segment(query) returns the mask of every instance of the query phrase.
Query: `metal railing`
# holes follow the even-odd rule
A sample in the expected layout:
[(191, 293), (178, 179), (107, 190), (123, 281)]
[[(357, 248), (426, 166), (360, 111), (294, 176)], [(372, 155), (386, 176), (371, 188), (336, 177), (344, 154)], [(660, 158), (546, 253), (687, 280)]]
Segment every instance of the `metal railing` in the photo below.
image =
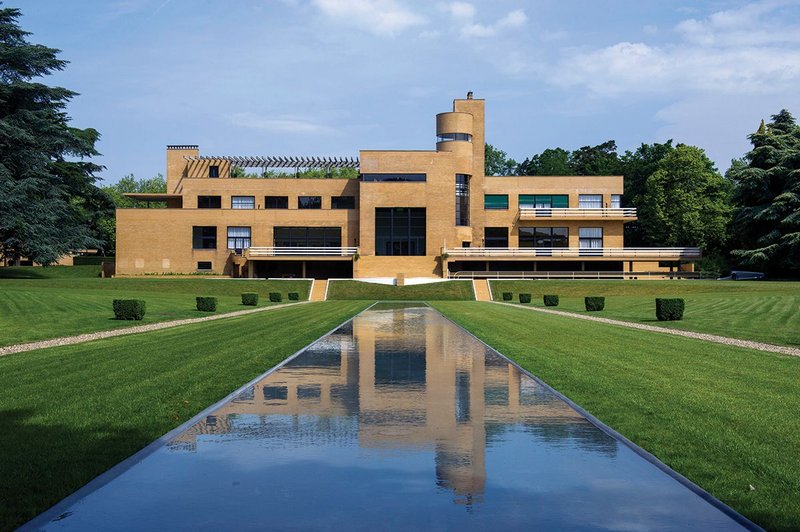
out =
[(679, 248), (473, 248), (445, 248), (442, 252), (450, 257), (457, 258), (584, 258), (600, 257), (623, 260), (636, 259), (648, 259), (671, 260), (683, 259), (690, 260), (700, 259), (702, 255), (700, 248), (693, 247)]
[(584, 219), (607, 218), (637, 218), (637, 208), (549, 208), (519, 207), (519, 216), (521, 220), (543, 218), (579, 218)]
[(452, 279), (497, 279), (516, 280), (520, 279), (527, 280), (574, 280), (597, 279), (693, 279), (715, 278), (715, 275), (701, 272), (690, 272), (648, 271), (634, 272), (612, 271), (460, 271), (448, 273), (448, 277)]
[(345, 256), (350, 257), (356, 255), (358, 251), (358, 247), (249, 247), (245, 252), (245, 256), (249, 258), (269, 257), (278, 256)]

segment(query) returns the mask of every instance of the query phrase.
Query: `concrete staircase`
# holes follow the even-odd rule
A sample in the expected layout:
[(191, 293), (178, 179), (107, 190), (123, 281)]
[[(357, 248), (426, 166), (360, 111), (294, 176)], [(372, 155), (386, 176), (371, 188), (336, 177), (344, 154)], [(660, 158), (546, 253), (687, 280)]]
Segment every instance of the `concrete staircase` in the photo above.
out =
[(473, 287), (475, 295), (476, 301), (492, 301), (491, 293), (488, 279), (473, 279)]
[(313, 282), (309, 299), (311, 301), (325, 301), (326, 294), (327, 288), (328, 280), (322, 279), (315, 279)]

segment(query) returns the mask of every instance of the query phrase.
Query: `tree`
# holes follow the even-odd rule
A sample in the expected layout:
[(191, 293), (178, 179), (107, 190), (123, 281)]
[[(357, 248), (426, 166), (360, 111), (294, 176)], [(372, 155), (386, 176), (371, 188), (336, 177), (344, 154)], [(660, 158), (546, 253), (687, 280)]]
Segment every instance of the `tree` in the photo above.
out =
[(569, 162), (576, 175), (586, 176), (611, 175), (617, 175), (621, 173), (621, 167), (616, 148), (616, 141), (610, 140), (595, 146), (585, 146), (571, 153)]
[(734, 202), (737, 206), (732, 226), (738, 248), (732, 251), (732, 255), (743, 266), (775, 273), (796, 275), (800, 274), (800, 129), (791, 113), (785, 109), (772, 117), (766, 128), (760, 126), (757, 132), (749, 136), (753, 148), (737, 163), (732, 165), (727, 175), (735, 184)]
[[(123, 196), (127, 193), (166, 193), (167, 189), (166, 180), (162, 174), (158, 174), (152, 178), (137, 179), (131, 174), (120, 179), (117, 183), (103, 187), (103, 192), (111, 198), (116, 208), (132, 208), (136, 207), (155, 208), (163, 208), (167, 206), (162, 202), (142, 202)], [(111, 253), (115, 253), (116, 241), (116, 222), (115, 215), (112, 211), (101, 219), (99, 225), (107, 245), (106, 250)]]
[(18, 27), (19, 9), (0, 8), (0, 213), (0, 244), (3, 255), (17, 262), (23, 256), (47, 266), (65, 254), (83, 249), (102, 247), (97, 225), (100, 216), (111, 207), (111, 201), (95, 185), (98, 178), (93, 174), (101, 168), (86, 160), (98, 154), (94, 146), (100, 135), (93, 129), (77, 129), (69, 126), (69, 119), (65, 111), (66, 103), (77, 94), (61, 87), (51, 87), (33, 80), (63, 69), (67, 63), (57, 57), (59, 50), (29, 43), (25, 38), (30, 34)]
[(499, 176), (514, 175), (518, 164), (512, 159), (508, 158), (507, 153), (494, 147), (490, 144), (486, 143), (485, 148), (485, 175), (490, 176)]
[(570, 162), (570, 152), (561, 148), (545, 149), (541, 154), (538, 154), (526, 159), (518, 166), (517, 173), (520, 175), (539, 175), (556, 176), (575, 175), (575, 171)]
[(639, 218), (647, 244), (662, 246), (696, 246), (713, 253), (722, 249), (725, 242), (732, 209), (730, 203), (731, 185), (718, 171), (702, 149), (693, 146), (679, 145), (661, 159), (655, 172), (647, 178), (640, 202)]

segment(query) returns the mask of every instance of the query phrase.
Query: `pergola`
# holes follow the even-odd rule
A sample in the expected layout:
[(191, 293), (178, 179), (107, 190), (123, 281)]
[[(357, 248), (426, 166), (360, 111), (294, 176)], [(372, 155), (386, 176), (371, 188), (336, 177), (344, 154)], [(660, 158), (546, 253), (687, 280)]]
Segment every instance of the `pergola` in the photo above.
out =
[(346, 168), (359, 169), (359, 157), (331, 157), (309, 156), (225, 156), (205, 155), (203, 156), (186, 156), (185, 159), (189, 161), (228, 161), (232, 167), (245, 168), (262, 168), (265, 172), (269, 169), (284, 168), (293, 168), (297, 174), (300, 169), (324, 169), (329, 172), (332, 168), (341, 169)]

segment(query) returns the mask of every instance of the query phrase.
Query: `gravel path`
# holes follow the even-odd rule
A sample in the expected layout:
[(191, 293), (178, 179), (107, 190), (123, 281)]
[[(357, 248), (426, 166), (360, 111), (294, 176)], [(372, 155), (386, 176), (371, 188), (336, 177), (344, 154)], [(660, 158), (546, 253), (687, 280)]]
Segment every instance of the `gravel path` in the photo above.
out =
[(2, 356), (51, 347), (77, 344), (95, 340), (128, 335), (170, 328), (185, 325), (246, 315), (283, 308), (289, 306), (308, 303), (308, 301), (283, 304), (211, 315), (205, 317), (182, 319), (124, 328), (51, 339), (28, 343), (0, 347), (0, 356)]
[(800, 348), (796, 348), (721, 336), (642, 324), (619, 320), (579, 314), (571, 312), (554, 310), (537, 307), (525, 306), (510, 303), (494, 302), (498, 304), (545, 313), (559, 315), (607, 324), (648, 331), (708, 341), (721, 344), (793, 356), (800, 356)]

